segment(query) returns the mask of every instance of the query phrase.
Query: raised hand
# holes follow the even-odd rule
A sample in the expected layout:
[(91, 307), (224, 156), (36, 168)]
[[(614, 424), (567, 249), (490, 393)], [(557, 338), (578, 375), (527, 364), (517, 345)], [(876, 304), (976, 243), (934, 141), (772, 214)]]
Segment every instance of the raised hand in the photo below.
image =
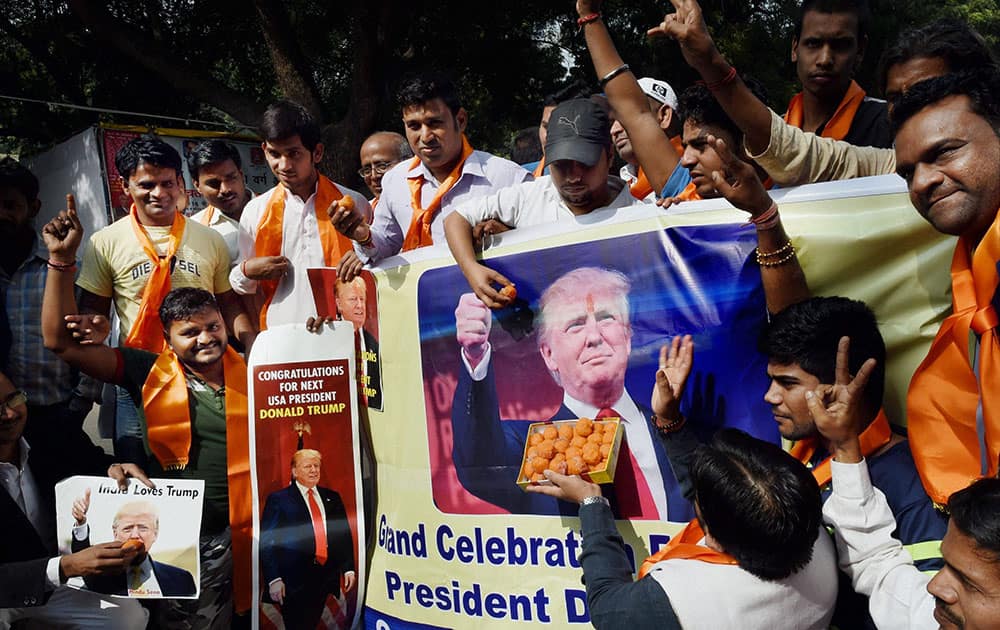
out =
[(43, 240), (49, 252), (50, 260), (56, 263), (69, 265), (75, 263), (76, 253), (83, 238), (83, 229), (76, 210), (75, 200), (72, 194), (67, 194), (66, 199), (67, 207), (43, 227), (42, 232)]
[(702, 64), (709, 61), (716, 52), (715, 46), (703, 17), (701, 8), (696, 0), (671, 0), (675, 9), (674, 13), (666, 14), (660, 25), (648, 29), (647, 37), (668, 37), (677, 41), (681, 48), (682, 53), (689, 65), (696, 68)]
[(806, 401), (810, 413), (820, 434), (830, 443), (835, 459), (847, 463), (859, 462), (862, 457), (859, 439), (863, 423), (861, 411), (864, 391), (871, 374), (877, 364), (874, 358), (867, 359), (852, 379), (848, 369), (850, 340), (845, 336), (839, 340), (836, 360), (835, 385), (820, 386), (815, 392), (806, 392)]
[(692, 370), (694, 345), (690, 335), (674, 337), (669, 345), (665, 344), (661, 347), (659, 361), (659, 368), (657, 372), (651, 400), (651, 408), (657, 416), (665, 420), (672, 421), (678, 420), (680, 416), (680, 403), (687, 380)]
[(713, 171), (710, 176), (716, 189), (735, 207), (748, 213), (755, 217), (767, 211), (773, 202), (759, 178), (753, 166), (735, 156), (727, 145), (725, 141), (710, 134), (707, 139), (708, 145), (715, 150), (723, 164), (723, 171)]
[(576, 0), (576, 9), (579, 16), (585, 16), (594, 13), (599, 13), (603, 4), (603, 0)]
[(89, 508), (91, 492), (90, 488), (87, 488), (82, 496), (74, 500), (72, 506), (71, 513), (75, 521), (75, 525), (78, 527), (86, 523), (86, 516)]
[(456, 337), (466, 357), (471, 362), (474, 368), (482, 358), (486, 350), (492, 325), (492, 313), (481, 300), (471, 293), (466, 293), (461, 296), (455, 312), (456, 322)]

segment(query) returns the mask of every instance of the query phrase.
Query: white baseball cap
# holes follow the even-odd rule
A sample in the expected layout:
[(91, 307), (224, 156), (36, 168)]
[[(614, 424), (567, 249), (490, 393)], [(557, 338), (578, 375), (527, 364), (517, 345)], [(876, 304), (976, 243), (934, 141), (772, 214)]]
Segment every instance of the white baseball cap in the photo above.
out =
[(638, 80), (639, 85), (646, 95), (663, 104), (669, 105), (672, 109), (677, 110), (678, 106), (678, 101), (675, 93), (673, 89), (667, 82), (648, 77), (643, 77)]

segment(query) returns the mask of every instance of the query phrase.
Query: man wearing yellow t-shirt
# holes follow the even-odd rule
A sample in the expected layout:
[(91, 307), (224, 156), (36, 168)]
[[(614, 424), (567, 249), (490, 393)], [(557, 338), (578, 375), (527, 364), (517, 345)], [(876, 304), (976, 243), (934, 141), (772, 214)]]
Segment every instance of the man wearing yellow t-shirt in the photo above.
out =
[[(113, 304), (120, 323), (119, 333), (123, 344), (159, 353), (163, 344), (162, 329), (156, 314), (160, 301), (171, 288), (188, 287), (203, 288), (216, 295), (230, 332), (249, 348), (254, 328), (232, 293), (228, 279), (229, 255), (222, 237), (209, 228), (184, 218), (176, 209), (184, 189), (181, 177), (181, 159), (176, 150), (161, 140), (153, 138), (137, 138), (124, 145), (116, 155), (115, 161), (124, 189), (134, 201), (129, 215), (94, 234), (84, 251), (82, 268), (76, 285), (81, 289), (79, 312), (108, 316)], [(133, 404), (124, 391), (119, 390), (115, 437), (115, 451), (118, 458), (145, 466), (145, 457), (138, 420)]]

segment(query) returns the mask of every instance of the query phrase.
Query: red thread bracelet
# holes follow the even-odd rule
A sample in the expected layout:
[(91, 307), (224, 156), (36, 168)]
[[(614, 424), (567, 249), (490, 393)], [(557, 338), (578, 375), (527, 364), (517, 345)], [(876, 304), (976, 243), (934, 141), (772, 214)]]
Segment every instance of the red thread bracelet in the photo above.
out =
[(595, 12), (582, 17), (578, 18), (577, 23), (578, 27), (582, 27), (597, 20), (601, 18), (601, 14)]

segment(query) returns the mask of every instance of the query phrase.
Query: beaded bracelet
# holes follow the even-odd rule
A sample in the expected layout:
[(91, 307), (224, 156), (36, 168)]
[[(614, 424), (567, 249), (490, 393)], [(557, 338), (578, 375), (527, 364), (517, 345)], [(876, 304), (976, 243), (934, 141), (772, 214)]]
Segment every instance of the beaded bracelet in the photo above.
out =
[(660, 424), (657, 414), (650, 415), (650, 421), (653, 426), (660, 434), (665, 436), (675, 432), (681, 428), (685, 424), (686, 420), (685, 416), (681, 415), (677, 419), (668, 421), (666, 424)]
[[(757, 262), (760, 267), (774, 267), (782, 265), (791, 260), (796, 254), (795, 248), (789, 239), (781, 248), (772, 252), (761, 252), (759, 247), (755, 249)], [(774, 260), (777, 256), (781, 257)]]

